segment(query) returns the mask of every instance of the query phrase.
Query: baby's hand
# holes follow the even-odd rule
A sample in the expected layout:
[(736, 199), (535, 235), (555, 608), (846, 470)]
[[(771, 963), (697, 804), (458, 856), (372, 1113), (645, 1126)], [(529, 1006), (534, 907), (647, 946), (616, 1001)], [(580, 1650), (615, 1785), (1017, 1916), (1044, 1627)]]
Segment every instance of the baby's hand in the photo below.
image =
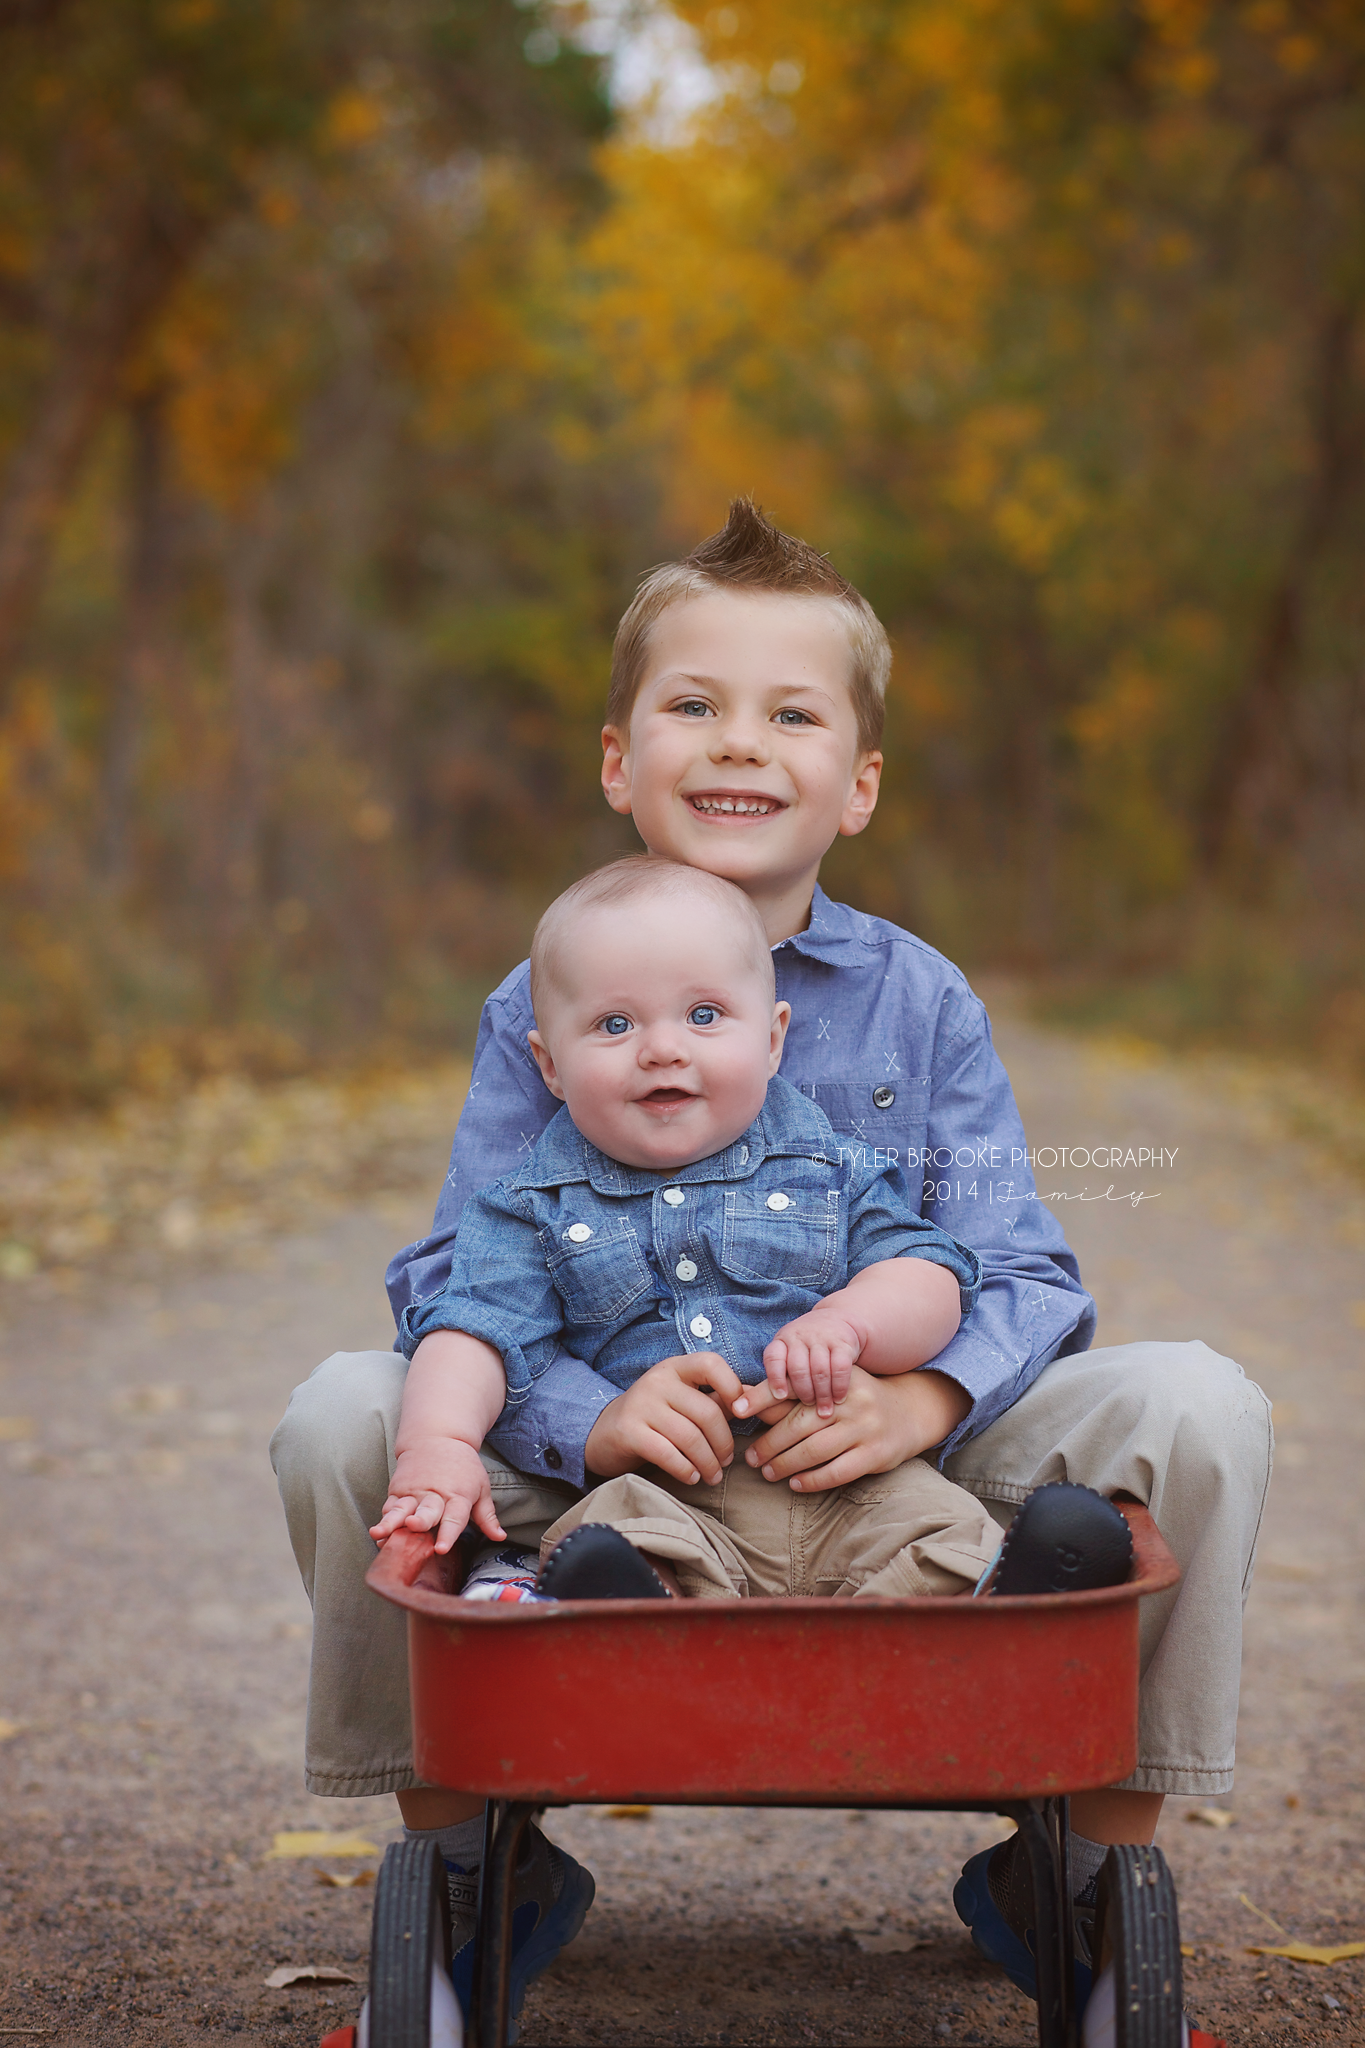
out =
[(815, 1404), (819, 1417), (832, 1417), (835, 1405), (847, 1396), (852, 1369), (859, 1359), (863, 1339), (859, 1329), (831, 1298), (779, 1330), (764, 1351), (763, 1362), (768, 1386), (775, 1398), (794, 1397), (802, 1402)]
[(471, 1519), (491, 1540), (505, 1540), (493, 1503), (487, 1472), (477, 1450), (459, 1439), (441, 1437), (429, 1439), (399, 1455), (379, 1521), (368, 1532), (378, 1544), (400, 1527), (422, 1530), (436, 1529), (436, 1551), (443, 1554), (449, 1551)]

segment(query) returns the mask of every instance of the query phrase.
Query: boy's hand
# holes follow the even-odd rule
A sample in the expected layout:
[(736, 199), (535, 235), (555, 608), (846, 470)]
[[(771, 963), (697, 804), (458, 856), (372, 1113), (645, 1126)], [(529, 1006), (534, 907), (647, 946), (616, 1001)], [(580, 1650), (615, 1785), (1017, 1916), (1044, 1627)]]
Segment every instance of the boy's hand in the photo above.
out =
[[(864, 1334), (841, 1305), (837, 1294), (781, 1328), (764, 1350), (763, 1361), (768, 1387), (775, 1398), (814, 1403), (821, 1419), (832, 1418), (836, 1403), (842, 1403), (848, 1391), (852, 1369), (859, 1359)], [(739, 1415), (750, 1412), (742, 1396), (733, 1411)]]
[(722, 1401), (728, 1405), (745, 1390), (734, 1371), (718, 1354), (706, 1352), (673, 1357), (658, 1363), (604, 1409), (589, 1434), (585, 1452), (586, 1468), (599, 1478), (611, 1478), (636, 1470), (641, 1463), (652, 1463), (685, 1485), (719, 1483), (723, 1469), (733, 1461), (734, 1442)]
[(368, 1533), (379, 1544), (401, 1526), (420, 1531), (436, 1529), (436, 1552), (447, 1553), (471, 1519), (493, 1541), (505, 1540), (493, 1503), (487, 1472), (478, 1451), (463, 1441), (445, 1436), (426, 1440), (399, 1454), (379, 1522)]
[[(956, 1381), (930, 1368), (913, 1370), (900, 1376), (878, 1377), (854, 1367), (848, 1393), (831, 1420), (822, 1419), (811, 1404), (790, 1405), (763, 1434), (746, 1447), (746, 1460), (772, 1482), (787, 1479), (793, 1490), (822, 1491), (851, 1482), (870, 1473), (888, 1471), (936, 1446), (952, 1433), (971, 1408), (970, 1396)], [(745, 1390), (749, 1412), (761, 1412), (776, 1400), (767, 1384)]]

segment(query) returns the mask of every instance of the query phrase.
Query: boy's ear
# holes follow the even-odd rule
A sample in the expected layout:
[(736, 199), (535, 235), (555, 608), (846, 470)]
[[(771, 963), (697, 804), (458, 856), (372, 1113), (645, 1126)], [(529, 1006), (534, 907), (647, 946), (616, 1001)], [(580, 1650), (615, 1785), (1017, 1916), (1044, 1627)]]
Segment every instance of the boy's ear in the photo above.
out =
[(561, 1101), (565, 1100), (564, 1090), (558, 1079), (552, 1054), (537, 1029), (532, 1029), (528, 1034), (528, 1043), (535, 1058), (545, 1085), (554, 1096)]
[(856, 836), (864, 830), (872, 817), (878, 798), (883, 756), (878, 750), (862, 755), (852, 778), (838, 830), (841, 836)]
[(603, 762), (601, 780), (604, 793), (611, 808), (620, 815), (631, 816), (631, 780), (626, 745), (629, 735), (622, 736), (617, 728), (607, 724), (602, 730)]
[(777, 1001), (774, 1006), (770, 1043), (769, 1079), (776, 1074), (780, 1065), (787, 1031), (792, 1014), (791, 1005), (784, 1001)]

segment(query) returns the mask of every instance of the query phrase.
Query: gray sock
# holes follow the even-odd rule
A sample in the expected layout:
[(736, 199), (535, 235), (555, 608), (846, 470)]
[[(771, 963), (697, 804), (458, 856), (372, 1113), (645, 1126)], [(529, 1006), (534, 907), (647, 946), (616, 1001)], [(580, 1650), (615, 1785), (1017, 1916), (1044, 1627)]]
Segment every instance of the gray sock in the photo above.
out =
[(481, 1865), (484, 1833), (484, 1815), (479, 1814), (467, 1820), (434, 1830), (404, 1829), (405, 1839), (435, 1839), (446, 1864), (455, 1866), (462, 1874), (469, 1874)]
[(1069, 1844), (1073, 1898), (1080, 1899), (1097, 1878), (1108, 1852), (1109, 1845), (1095, 1842), (1072, 1830), (1070, 1834)]

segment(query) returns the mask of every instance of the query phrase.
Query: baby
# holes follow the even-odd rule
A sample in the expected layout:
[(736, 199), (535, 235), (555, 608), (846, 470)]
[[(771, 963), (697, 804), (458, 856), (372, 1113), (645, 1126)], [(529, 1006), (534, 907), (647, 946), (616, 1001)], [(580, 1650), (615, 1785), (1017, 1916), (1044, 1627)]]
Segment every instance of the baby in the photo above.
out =
[(799, 1594), (898, 1597), (970, 1592), (998, 1554), (1001, 1532), (984, 1508), (920, 1457), (820, 1492), (774, 1482), (734, 1452), (761, 1412), (768, 1424), (795, 1400), (833, 1417), (857, 1373), (898, 1376), (937, 1357), (973, 1306), (981, 1282), (977, 1255), (916, 1214), (899, 1169), (843, 1149), (818, 1105), (777, 1077), (790, 1008), (775, 1000), (772, 958), (760, 913), (738, 887), (695, 868), (644, 855), (590, 874), (554, 902), (537, 929), (530, 960), (536, 1026), (528, 1042), (547, 1086), (564, 1103), (517, 1172), (485, 1188), (464, 1210), (448, 1285), (405, 1313), (400, 1337), (410, 1365), (389, 1495), (371, 1535), (430, 1528), (446, 1552), (471, 1520), (495, 1543), (503, 1537), (478, 1449), (505, 1405), (519, 1403), (565, 1351), (589, 1364), (613, 1390), (588, 1436), (586, 1466), (600, 1484), (545, 1532), (543, 1559), (582, 1523), (611, 1525), (692, 1596)]

